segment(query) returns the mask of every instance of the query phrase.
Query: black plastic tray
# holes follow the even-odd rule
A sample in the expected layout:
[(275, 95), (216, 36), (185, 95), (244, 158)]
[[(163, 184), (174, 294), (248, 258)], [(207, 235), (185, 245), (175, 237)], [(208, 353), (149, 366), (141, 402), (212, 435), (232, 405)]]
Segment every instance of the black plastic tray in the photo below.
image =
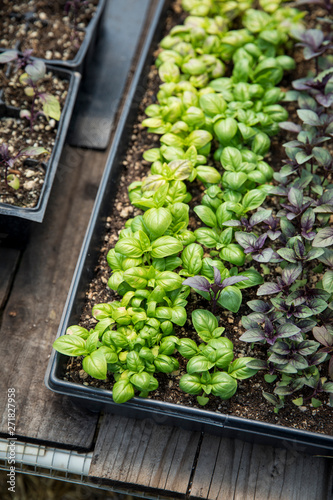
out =
[[(104, 11), (107, 0), (99, 0), (99, 2), (93, 17), (85, 29), (85, 37), (77, 53), (74, 58), (70, 60), (52, 59), (42, 59), (46, 64), (59, 67), (73, 71), (76, 71), (82, 73), (85, 67), (85, 64), (93, 54), (94, 47), (98, 34), (98, 30), (102, 15)], [(0, 48), (1, 53), (2, 52), (9, 49)], [(20, 50), (20, 45), (18, 45), (15, 49)]]
[[(113, 403), (111, 391), (81, 385), (63, 380), (68, 357), (57, 353), (53, 350), (45, 377), (45, 384), (50, 390), (71, 397), (75, 403), (95, 411), (101, 410), (129, 417), (149, 419), (159, 424), (176, 425), (188, 429), (207, 432), (220, 435), (284, 447), (293, 452), (319, 453), (333, 456), (333, 437), (284, 427), (194, 408), (136, 397), (122, 405)], [(112, 200), (118, 175), (136, 114), (137, 109), (145, 87), (145, 81), (152, 58), (151, 42), (159, 27), (159, 21), (165, 6), (161, 0), (145, 44), (119, 123), (98, 193), (72, 282), (58, 332), (58, 336), (65, 334), (67, 327), (78, 322), (85, 302), (85, 294), (89, 283), (93, 277), (105, 228), (106, 217), (111, 213), (110, 200)]]
[(66, 69), (47, 65), (48, 70), (58, 77), (69, 81), (68, 93), (61, 114), (54, 145), (49, 159), (46, 165), (46, 172), (43, 187), (37, 205), (32, 208), (27, 208), (19, 207), (4, 203), (0, 203), (0, 234), (2, 243), (8, 240), (22, 240), (28, 231), (31, 222), (42, 222), (44, 217), (53, 183), (65, 141), (75, 102), (81, 78), (80, 73), (71, 71)]

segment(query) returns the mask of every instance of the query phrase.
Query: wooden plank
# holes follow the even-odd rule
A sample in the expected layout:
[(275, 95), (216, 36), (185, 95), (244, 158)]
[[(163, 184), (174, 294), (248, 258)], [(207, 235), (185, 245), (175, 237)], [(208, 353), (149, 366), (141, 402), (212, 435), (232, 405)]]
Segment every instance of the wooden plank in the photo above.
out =
[(242, 441), (208, 435), (204, 435), (201, 447), (191, 489), (191, 499), (228, 500), (299, 500), (330, 499), (332, 483), (332, 468), (327, 459), (298, 453), (298, 451), (275, 448), (269, 446), (247, 443)]
[(12, 283), (19, 260), (20, 255), (20, 251), (16, 249), (1, 247), (0, 245), (0, 311), (2, 310), (8, 297)]
[(182, 496), (186, 494), (201, 433), (182, 430), (181, 428), (161, 425), (157, 425), (150, 419), (140, 420), (130, 419), (113, 415), (105, 415), (99, 432), (89, 473), (89, 477), (96, 482), (130, 489), (132, 491), (146, 491), (155, 495), (163, 495)]
[[(6, 408), (7, 388), (12, 387), (16, 389), (16, 434), (27, 439), (35, 439), (64, 446), (74, 446), (87, 449), (91, 447), (98, 416), (75, 408), (68, 399), (57, 396), (44, 387), (44, 376), (52, 344), (54, 340), (82, 242), (106, 159), (106, 153), (78, 150), (67, 147), (58, 171), (49, 207), (43, 224), (35, 226), (29, 243), (25, 251), (8, 301), (4, 311), (0, 334), (0, 350), (2, 354), (0, 404), (0, 408)], [(6, 413), (2, 418), (0, 432), (5, 434), (7, 430)]]

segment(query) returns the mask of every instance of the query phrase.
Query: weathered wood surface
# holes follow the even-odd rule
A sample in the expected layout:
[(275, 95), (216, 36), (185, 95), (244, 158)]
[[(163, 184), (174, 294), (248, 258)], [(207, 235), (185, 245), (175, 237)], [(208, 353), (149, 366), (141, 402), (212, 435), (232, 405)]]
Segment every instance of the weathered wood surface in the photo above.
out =
[(332, 498), (332, 465), (324, 458), (301, 454), (291, 449), (274, 448), (269, 446), (254, 444), (227, 438), (216, 438), (216, 436), (205, 435), (202, 442), (191, 489), (191, 499), (230, 500), (312, 500), (317, 499), (328, 500)]
[(170, 498), (220, 500), (332, 500), (332, 462), (322, 457), (315, 457), (299, 453), (293, 450), (249, 443), (237, 440), (192, 432), (169, 426), (160, 426), (149, 420), (139, 420), (123, 418), (113, 415), (106, 415), (101, 424), (88, 477), (100, 485), (105, 484), (138, 494), (144, 492), (148, 494)]
[[(48, 359), (65, 302), (86, 227), (90, 216), (96, 193), (106, 160), (106, 153), (94, 153), (90, 151), (74, 150), (67, 147), (61, 161), (47, 213), (43, 224), (34, 227), (29, 244), (23, 253), (7, 303), (3, 312), (0, 335), (1, 375), (0, 408), (6, 408), (7, 388), (11, 387), (16, 389), (16, 434), (25, 438), (57, 443), (68, 446), (91, 447), (98, 416), (87, 412), (77, 411), (67, 399), (56, 396), (44, 387), (44, 378)], [(7, 421), (5, 413), (1, 421), (0, 432), (7, 433)]]
[(0, 311), (2, 311), (4, 307), (10, 292), (10, 290), (14, 277), (18, 264), (21, 251), (16, 249), (0, 248)]
[(128, 487), (138, 492), (146, 491), (155, 494), (178, 496), (185, 496), (187, 491), (200, 438), (200, 433), (187, 431), (174, 427), (159, 425), (148, 419), (142, 420), (129, 419), (113, 415), (105, 415), (99, 431), (89, 474), (92, 478), (100, 480), (115, 487), (119, 486)]

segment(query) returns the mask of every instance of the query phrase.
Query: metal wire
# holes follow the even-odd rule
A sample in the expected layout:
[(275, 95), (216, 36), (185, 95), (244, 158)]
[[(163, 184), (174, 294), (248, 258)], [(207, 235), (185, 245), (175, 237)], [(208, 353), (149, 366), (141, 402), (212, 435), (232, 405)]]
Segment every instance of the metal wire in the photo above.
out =
[[(38, 444), (33, 444), (15, 441), (15, 473), (20, 473), (60, 480), (75, 484), (87, 486), (120, 494), (150, 500), (174, 500), (169, 497), (160, 495), (154, 496), (145, 492), (134, 492), (126, 489), (118, 488), (114, 488), (105, 484), (97, 484), (91, 481), (88, 476), (91, 462), (93, 456), (93, 452), (85, 453), (79, 453), (74, 450), (69, 450), (46, 446)], [(0, 438), (0, 470), (10, 470), (10, 465), (8, 456), (9, 439)]]

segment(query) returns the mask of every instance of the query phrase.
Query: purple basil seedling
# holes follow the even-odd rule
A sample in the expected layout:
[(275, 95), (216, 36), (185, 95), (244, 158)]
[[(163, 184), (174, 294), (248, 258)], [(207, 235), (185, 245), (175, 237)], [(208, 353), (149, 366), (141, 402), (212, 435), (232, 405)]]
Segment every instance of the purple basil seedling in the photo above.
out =
[(20, 157), (27, 156), (29, 157), (36, 156), (43, 153), (47, 153), (49, 152), (42, 147), (30, 147), (22, 149), (17, 153), (13, 155), (9, 150), (8, 144), (0, 144), (0, 165), (4, 170), (4, 177), (7, 188), (9, 186), (16, 190), (18, 189), (20, 185), (18, 177), (12, 174), (8, 174), (8, 171), (14, 167), (15, 163)]

